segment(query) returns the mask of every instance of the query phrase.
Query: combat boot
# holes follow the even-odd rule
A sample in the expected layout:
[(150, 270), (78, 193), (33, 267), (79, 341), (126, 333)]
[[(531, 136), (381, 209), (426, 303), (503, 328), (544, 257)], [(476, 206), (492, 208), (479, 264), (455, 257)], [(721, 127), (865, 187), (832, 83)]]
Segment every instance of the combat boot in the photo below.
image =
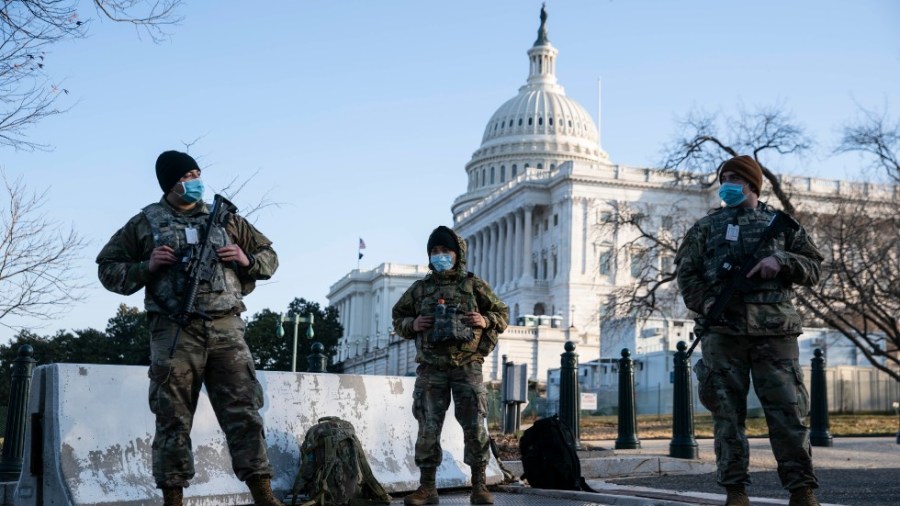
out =
[(275, 498), (272, 491), (270, 477), (259, 475), (253, 475), (245, 481), (249, 488), (253, 498), (255, 506), (285, 506), (282, 502)]
[(183, 489), (180, 487), (168, 487), (162, 489), (164, 501), (163, 506), (183, 506)]
[(744, 485), (727, 485), (726, 488), (727, 495), (726, 499), (725, 506), (750, 506), (750, 502)]
[(820, 503), (817, 500), (811, 487), (806, 486), (791, 490), (791, 493), (789, 502), (789, 506), (819, 506)]
[(433, 467), (429, 468), (420, 468), (420, 485), (418, 489), (404, 498), (404, 504), (407, 506), (418, 506), (439, 504), (439, 499), (436, 487), (436, 468)]
[(472, 491), (470, 497), (470, 504), (494, 504), (494, 498), (490, 491), (486, 487), (485, 465), (481, 465), (472, 467)]

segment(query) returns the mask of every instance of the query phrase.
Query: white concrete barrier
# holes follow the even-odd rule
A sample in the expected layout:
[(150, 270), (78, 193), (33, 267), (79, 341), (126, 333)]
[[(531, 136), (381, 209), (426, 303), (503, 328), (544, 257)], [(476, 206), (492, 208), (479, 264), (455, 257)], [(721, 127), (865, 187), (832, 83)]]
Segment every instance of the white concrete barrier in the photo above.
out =
[[(15, 506), (62, 505), (102, 505), (145, 506), (161, 504), (161, 494), (152, 478), (151, 451), (155, 420), (148, 407), (148, 380), (146, 367), (66, 364), (53, 364), (36, 368), (33, 378), (22, 475), (15, 491)], [(276, 471), (272, 485), (278, 495), (289, 491), (298, 469), (299, 446), (307, 429), (324, 416), (337, 416), (353, 422), (374, 474), (390, 493), (416, 489), (419, 475), (413, 457), (417, 425), (411, 410), (414, 378), (300, 373), (258, 372), (267, 399), (261, 413), (265, 421), (268, 455)], [(253, 503), (247, 489), (233, 474), (225, 440), (204, 390), (201, 395), (192, 433), (196, 475), (185, 492), (185, 503), (190, 506), (227, 506)], [(463, 463), (463, 435), (450, 406), (442, 436), (444, 459), (438, 471), (438, 487), (460, 487), (469, 484), (469, 467)], [(502, 474), (494, 459), (488, 466), (488, 483), (499, 483)]]

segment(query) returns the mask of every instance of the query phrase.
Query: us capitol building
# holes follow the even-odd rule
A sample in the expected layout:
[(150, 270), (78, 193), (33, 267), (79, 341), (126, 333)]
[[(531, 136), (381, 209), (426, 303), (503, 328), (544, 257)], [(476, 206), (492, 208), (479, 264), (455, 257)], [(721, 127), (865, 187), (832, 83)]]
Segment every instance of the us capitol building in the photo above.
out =
[[(693, 324), (680, 301), (669, 313), (635, 321), (616, 332), (600, 332), (613, 289), (634, 283), (634, 259), (619, 250), (636, 237), (626, 230), (603, 227), (619, 203), (642, 208), (642, 225), (665, 235), (672, 229), (674, 213), (693, 220), (720, 204), (715, 187), (674, 185), (671, 176), (661, 170), (613, 164), (602, 148), (597, 126), (584, 108), (567, 95), (555, 76), (558, 51), (549, 41), (544, 11), (536, 40), (528, 52), (528, 78), (517, 94), (499, 107), (487, 123), (481, 144), (465, 167), (468, 178), (467, 190), (452, 203), (453, 227), (467, 241), (469, 268), (489, 283), (510, 308), (511, 325), (501, 336), (497, 347), (484, 363), (485, 379), (499, 379), (503, 355), (515, 363), (527, 363), (529, 379), (546, 383), (548, 369), (558, 368), (565, 341), (574, 341), (582, 363), (617, 358), (624, 346), (637, 356), (658, 353), (668, 370), (668, 357), (679, 340), (691, 341)], [(385, 263), (371, 270), (354, 270), (332, 285), (327, 296), (330, 305), (338, 307), (344, 331), (334, 360), (349, 374), (412, 375), (416, 368), (414, 343), (391, 332), (391, 308), (411, 283), (429, 273), (426, 266)], [(786, 184), (805, 199), (823, 199), (852, 185), (846, 182), (784, 177)], [(655, 260), (660, 271), (671, 272), (673, 257), (663, 255)]]

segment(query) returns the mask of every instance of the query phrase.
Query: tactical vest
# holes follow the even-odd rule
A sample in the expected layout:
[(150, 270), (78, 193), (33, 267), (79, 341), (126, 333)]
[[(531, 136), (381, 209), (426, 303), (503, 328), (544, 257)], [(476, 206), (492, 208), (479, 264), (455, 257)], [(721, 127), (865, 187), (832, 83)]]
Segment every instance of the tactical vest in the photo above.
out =
[(416, 336), (418, 354), (417, 361), (438, 365), (452, 365), (457, 366), (474, 361), (481, 361), (493, 348), (490, 341), (484, 336), (484, 329), (467, 327), (461, 320), (467, 312), (478, 311), (475, 293), (475, 277), (471, 274), (459, 279), (440, 279), (430, 276), (416, 285), (414, 296), (417, 315), (434, 315), (439, 299), (443, 299), (446, 306), (456, 308), (456, 317), (459, 322), (451, 327), (466, 334), (455, 340), (446, 340), (435, 344), (430, 337), (430, 331), (422, 332)]
[[(202, 235), (209, 217), (208, 213), (197, 213), (191, 216), (173, 212), (159, 202), (147, 206), (142, 211), (148, 222), (152, 232), (155, 246), (168, 245), (175, 251), (178, 262), (164, 269), (161, 275), (156, 277), (147, 284), (145, 291), (145, 307), (147, 312), (157, 312), (170, 315), (179, 311), (182, 302), (189, 288), (186, 266), (182, 261), (192, 249), (199, 250), (200, 244), (188, 244), (186, 229), (195, 229), (198, 242)], [(218, 261), (211, 282), (201, 282), (195, 304), (198, 309), (212, 316), (222, 316), (243, 310), (241, 282), (234, 269), (226, 267)], [(224, 227), (215, 227), (210, 236), (210, 247), (216, 249), (232, 243)]]
[[(785, 234), (781, 233), (762, 245), (756, 253), (755, 260), (748, 259), (748, 255), (752, 253), (774, 215), (774, 211), (764, 208), (746, 210), (739, 208), (727, 208), (706, 218), (706, 237), (704, 267), (704, 278), (718, 291), (724, 282), (720, 277), (720, 267), (728, 260), (733, 262), (750, 261), (756, 262), (779, 251), (785, 251)], [(757, 279), (749, 292), (743, 294), (743, 302), (748, 303), (770, 304), (790, 301), (792, 296), (791, 285), (778, 278), (767, 280)], [(728, 240), (726, 236), (729, 225), (739, 227), (737, 240)]]

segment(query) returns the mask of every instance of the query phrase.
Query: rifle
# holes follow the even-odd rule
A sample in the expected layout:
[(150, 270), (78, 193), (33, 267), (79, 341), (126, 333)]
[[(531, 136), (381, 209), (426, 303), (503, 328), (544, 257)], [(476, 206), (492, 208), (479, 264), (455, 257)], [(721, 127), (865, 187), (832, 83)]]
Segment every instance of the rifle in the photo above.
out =
[(751, 253), (745, 256), (741, 265), (736, 265), (731, 260), (726, 260), (719, 270), (729, 276), (729, 281), (721, 289), (715, 299), (714, 303), (706, 315), (695, 318), (696, 325), (694, 330), (695, 338), (685, 356), (689, 358), (703, 335), (707, 333), (711, 326), (727, 324), (722, 318), (723, 313), (735, 295), (748, 291), (754, 285), (746, 276), (760, 260), (756, 258), (760, 248), (774, 238), (777, 234), (789, 229), (794, 231), (799, 230), (800, 225), (793, 217), (781, 211), (776, 211)]
[(186, 263), (184, 269), (187, 273), (189, 284), (188, 292), (181, 302), (179, 311), (169, 317), (179, 325), (170, 349), (169, 358), (173, 358), (181, 332), (189, 323), (192, 318), (197, 317), (210, 322), (212, 317), (196, 308), (195, 305), (200, 283), (204, 281), (210, 282), (214, 273), (216, 264), (220, 262), (216, 251), (210, 243), (211, 234), (214, 228), (225, 226), (229, 214), (236, 213), (237, 209), (230, 201), (216, 193), (211, 210), (198, 247), (191, 247), (182, 261)]

